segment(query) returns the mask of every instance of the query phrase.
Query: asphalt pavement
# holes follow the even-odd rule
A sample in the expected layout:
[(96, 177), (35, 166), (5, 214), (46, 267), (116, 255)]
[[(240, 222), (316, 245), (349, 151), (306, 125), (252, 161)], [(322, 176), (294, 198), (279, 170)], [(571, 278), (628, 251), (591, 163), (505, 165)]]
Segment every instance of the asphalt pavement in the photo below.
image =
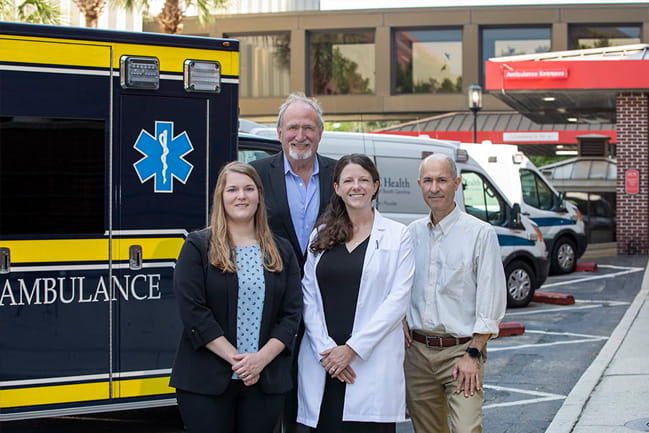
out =
[(640, 290), (604, 346), (595, 359), (581, 377), (567, 397), (545, 433), (630, 433), (634, 431), (649, 432), (649, 274), (645, 268)]

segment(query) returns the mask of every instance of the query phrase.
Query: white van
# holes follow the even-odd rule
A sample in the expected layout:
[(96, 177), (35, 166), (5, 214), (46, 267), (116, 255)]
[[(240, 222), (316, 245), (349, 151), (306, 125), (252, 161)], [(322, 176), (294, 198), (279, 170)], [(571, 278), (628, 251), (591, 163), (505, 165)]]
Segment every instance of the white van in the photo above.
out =
[(511, 202), (520, 203), (522, 213), (534, 221), (538, 226), (546, 243), (550, 259), (550, 273), (561, 274), (574, 271), (577, 260), (584, 253), (587, 243), (583, 218), (577, 206), (565, 200), (562, 194), (556, 191), (535, 166), (515, 145), (483, 143), (462, 143), (461, 147), (467, 151), (485, 169)]
[[(419, 166), (422, 158), (432, 153), (444, 153), (452, 156), (456, 161), (463, 185), (456, 194), (456, 202), (463, 210), (493, 225), (497, 233), (507, 280), (508, 307), (522, 307), (530, 302), (535, 290), (544, 283), (548, 271), (547, 252), (540, 233), (535, 224), (521, 215), (518, 205), (512, 206), (481, 167), (467, 156), (457, 143), (420, 137), (362, 133), (335, 132), (325, 131), (317, 152), (336, 159), (350, 153), (363, 153), (372, 157), (381, 176), (381, 186), (376, 206), (385, 216), (407, 224), (429, 213), (429, 209), (424, 202), (417, 182)], [(276, 130), (272, 128), (257, 128), (249, 132), (266, 137), (276, 137)]]

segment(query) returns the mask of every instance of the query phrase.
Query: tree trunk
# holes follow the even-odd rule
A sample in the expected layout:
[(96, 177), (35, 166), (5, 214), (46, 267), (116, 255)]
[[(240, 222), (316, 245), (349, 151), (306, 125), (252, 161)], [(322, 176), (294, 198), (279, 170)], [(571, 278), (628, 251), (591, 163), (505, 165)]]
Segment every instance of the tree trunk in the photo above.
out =
[(177, 34), (182, 32), (183, 28), (182, 19), (183, 21), (183, 13), (178, 0), (166, 0), (163, 8), (157, 18), (161, 28), (162, 32), (172, 34)]
[(76, 0), (75, 2), (80, 11), (84, 14), (85, 19), (86, 23), (86, 27), (96, 28), (97, 26), (99, 17), (103, 11), (105, 4), (105, 0)]

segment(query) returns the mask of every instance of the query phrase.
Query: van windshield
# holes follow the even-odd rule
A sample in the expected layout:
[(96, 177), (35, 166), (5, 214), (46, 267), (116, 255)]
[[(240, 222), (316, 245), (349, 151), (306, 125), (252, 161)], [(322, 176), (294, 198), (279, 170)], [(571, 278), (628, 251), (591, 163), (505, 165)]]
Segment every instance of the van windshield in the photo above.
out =
[(465, 209), (467, 213), (493, 225), (500, 225), (504, 224), (506, 217), (506, 206), (503, 199), (499, 195), (486, 179), (479, 174), (474, 172), (463, 172), (461, 176)]

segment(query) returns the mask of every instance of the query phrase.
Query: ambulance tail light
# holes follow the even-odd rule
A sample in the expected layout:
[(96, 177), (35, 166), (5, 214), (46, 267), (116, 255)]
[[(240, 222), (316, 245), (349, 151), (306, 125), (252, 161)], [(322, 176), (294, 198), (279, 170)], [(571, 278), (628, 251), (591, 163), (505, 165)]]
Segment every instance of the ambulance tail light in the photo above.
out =
[(184, 65), (184, 87), (187, 92), (206, 92), (219, 93), (221, 90), (221, 83), (220, 64), (217, 62), (190, 60), (185, 60)]

